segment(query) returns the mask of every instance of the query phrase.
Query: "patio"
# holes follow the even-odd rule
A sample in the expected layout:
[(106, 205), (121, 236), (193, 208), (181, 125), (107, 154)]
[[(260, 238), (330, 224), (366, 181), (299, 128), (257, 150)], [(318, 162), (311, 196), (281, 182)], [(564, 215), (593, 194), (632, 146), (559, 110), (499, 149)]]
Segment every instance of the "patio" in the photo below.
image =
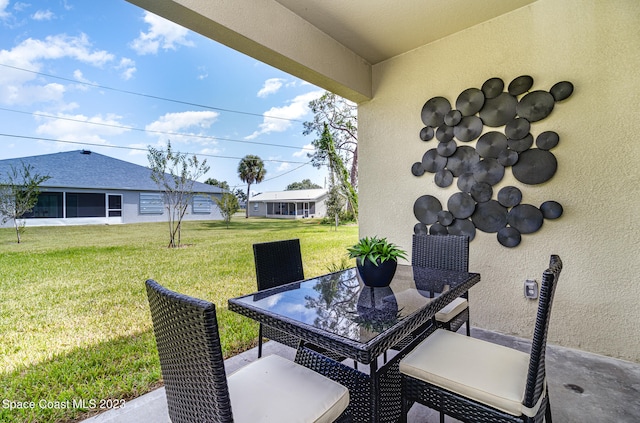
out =
[[(547, 371), (553, 418), (555, 422), (604, 422), (628, 423), (637, 422), (640, 417), (640, 365), (572, 349), (549, 345), (547, 352)], [(169, 423), (164, 389), (161, 388), (128, 402), (122, 409), (108, 411), (85, 420), (83, 423), (136, 423), (140, 422)], [(527, 351), (529, 346), (526, 340), (479, 329), (472, 329), (472, 336)], [(226, 370), (230, 373), (256, 359), (257, 355), (256, 348), (225, 360)], [(408, 422), (438, 422), (438, 414), (429, 409), (415, 404), (410, 412)], [(277, 354), (293, 360), (295, 351), (276, 342), (267, 342), (264, 346), (264, 355)], [(447, 423), (458, 420), (447, 419)]]

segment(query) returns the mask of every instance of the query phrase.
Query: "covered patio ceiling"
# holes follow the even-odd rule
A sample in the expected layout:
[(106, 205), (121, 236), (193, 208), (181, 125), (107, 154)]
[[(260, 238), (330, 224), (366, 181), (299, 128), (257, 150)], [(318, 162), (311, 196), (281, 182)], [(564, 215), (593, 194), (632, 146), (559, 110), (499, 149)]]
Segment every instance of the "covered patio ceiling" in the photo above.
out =
[(373, 65), (530, 4), (536, 0), (403, 0), (399, 2), (384, 0), (237, 0), (232, 1), (210, 0), (127, 0), (145, 9), (263, 62), (356, 102), (372, 99), (371, 69)]

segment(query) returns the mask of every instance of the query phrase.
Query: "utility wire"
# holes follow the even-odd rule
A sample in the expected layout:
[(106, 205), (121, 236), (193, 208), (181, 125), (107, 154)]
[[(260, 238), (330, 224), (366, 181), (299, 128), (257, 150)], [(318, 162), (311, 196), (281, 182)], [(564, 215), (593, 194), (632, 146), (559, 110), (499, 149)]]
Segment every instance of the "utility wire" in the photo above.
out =
[(27, 69), (1, 63), (0, 66), (51, 78), (62, 80), (76, 84), (80, 84), (96, 88), (148, 98), (170, 102), (224, 112), (246, 115), (297, 122), (304, 122), (301, 120), (281, 117), (235, 110), (216, 107), (195, 103), (147, 94), (109, 87), (97, 84), (86, 82), (76, 80)]
[[(142, 148), (130, 147), (111, 145), (95, 143), (75, 141), (54, 139), (48, 138), (27, 136), (23, 135), (0, 133), (0, 136), (14, 138), (34, 140), (54, 142), (81, 145), (95, 146), (107, 148), (114, 148), (137, 151), (143, 151), (147, 152), (149, 150)], [(241, 157), (226, 156), (201, 153), (196, 153), (186, 152), (182, 154), (210, 157), (213, 158), (234, 159), (241, 160)], [(291, 161), (272, 159), (263, 159), (263, 161), (293, 164), (301, 164), (305, 165), (311, 162)]]
[(298, 150), (307, 150), (311, 151), (315, 150), (314, 148), (290, 146), (286, 145), (270, 143), (262, 143), (253, 141), (241, 140), (202, 135), (176, 132), (170, 132), (154, 130), (150, 130), (128, 126), (112, 124), (101, 122), (95, 122), (65, 117), (56, 116), (37, 112), (30, 112), (0, 107), (0, 110), (9, 112), (53, 119), (63, 120), (81, 123), (129, 130), (157, 134), (179, 136), (185, 136), (195, 138), (208, 139), (220, 141), (224, 141), (265, 146), (270, 146), (282, 148), (288, 148)]

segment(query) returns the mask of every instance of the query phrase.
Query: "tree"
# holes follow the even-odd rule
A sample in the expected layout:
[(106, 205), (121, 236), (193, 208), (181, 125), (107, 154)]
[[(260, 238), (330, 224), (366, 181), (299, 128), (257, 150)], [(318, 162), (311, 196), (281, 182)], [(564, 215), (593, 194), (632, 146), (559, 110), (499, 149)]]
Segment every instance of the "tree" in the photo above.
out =
[(22, 168), (17, 168), (12, 165), (6, 176), (6, 182), (0, 183), (0, 219), (3, 225), (9, 220), (13, 219), (17, 237), (17, 242), (21, 243), (21, 234), (24, 230), (25, 222), (19, 223), (19, 219), (23, 217), (27, 213), (31, 212), (37, 203), (41, 184), (51, 178), (48, 175), (44, 176), (34, 172), (33, 167), (22, 162)]
[(208, 172), (210, 168), (206, 163), (206, 159), (200, 162), (196, 155), (189, 157), (185, 154), (173, 150), (169, 141), (166, 150), (158, 149), (148, 146), (148, 158), (150, 165), (152, 179), (163, 193), (166, 207), (168, 212), (169, 234), (170, 238), (168, 248), (175, 248), (181, 246), (181, 224), (194, 195), (193, 188), (196, 179)]
[(339, 218), (340, 214), (343, 209), (345, 204), (345, 200), (343, 196), (339, 187), (335, 185), (332, 185), (329, 191), (327, 199), (325, 203), (328, 217), (333, 217), (335, 221), (335, 230), (337, 230), (339, 223)]
[(247, 199), (247, 197), (246, 193), (239, 188), (236, 188), (233, 192), (233, 194), (237, 197), (239, 202), (242, 203), (246, 203)]
[(316, 152), (308, 154), (314, 166), (318, 168), (328, 163), (328, 151), (322, 147), (322, 138), (326, 123), (333, 140), (335, 149), (347, 167), (351, 186), (357, 189), (358, 181), (358, 151), (357, 118), (357, 105), (331, 92), (325, 92), (321, 97), (309, 103), (309, 107), (314, 114), (314, 119), (310, 122), (304, 122), (303, 135), (315, 134), (318, 138), (312, 142)]
[(337, 152), (330, 132), (326, 123), (325, 125), (325, 129), (318, 144), (326, 153), (332, 181), (337, 181), (337, 184), (344, 195), (347, 199), (350, 207), (354, 214), (354, 217), (357, 222), (358, 216), (358, 195), (355, 189), (349, 180), (347, 170), (340, 156)]
[(212, 178), (208, 178), (204, 183), (214, 186), (216, 186), (224, 190), (228, 191), (231, 189), (226, 181), (219, 181), (216, 179)]
[(319, 185), (314, 183), (309, 179), (304, 179), (300, 182), (295, 182), (288, 185), (285, 190), (293, 190), (312, 189), (316, 189), (323, 188)]
[(266, 174), (266, 170), (264, 167), (264, 163), (260, 157), (253, 155), (247, 155), (239, 162), (238, 171), (239, 177), (243, 182), (247, 183), (247, 195), (246, 218), (249, 218), (249, 206), (248, 202), (249, 198), (251, 184), (255, 183), (259, 183), (263, 181)]
[(220, 198), (215, 197), (215, 201), (221, 213), (226, 224), (227, 228), (229, 228), (229, 224), (232, 216), (239, 210), (239, 205), (238, 198), (233, 194), (227, 192), (222, 194)]

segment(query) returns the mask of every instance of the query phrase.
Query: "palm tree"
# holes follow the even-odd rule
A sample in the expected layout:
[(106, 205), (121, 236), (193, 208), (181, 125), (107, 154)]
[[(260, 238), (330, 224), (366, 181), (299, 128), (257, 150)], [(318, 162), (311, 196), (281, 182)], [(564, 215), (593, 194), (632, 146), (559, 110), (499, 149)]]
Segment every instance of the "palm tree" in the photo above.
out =
[(241, 180), (247, 184), (246, 218), (249, 218), (249, 198), (250, 187), (252, 183), (258, 183), (262, 182), (266, 174), (266, 170), (264, 167), (264, 163), (260, 157), (253, 155), (246, 155), (240, 162), (238, 168), (238, 173)]

